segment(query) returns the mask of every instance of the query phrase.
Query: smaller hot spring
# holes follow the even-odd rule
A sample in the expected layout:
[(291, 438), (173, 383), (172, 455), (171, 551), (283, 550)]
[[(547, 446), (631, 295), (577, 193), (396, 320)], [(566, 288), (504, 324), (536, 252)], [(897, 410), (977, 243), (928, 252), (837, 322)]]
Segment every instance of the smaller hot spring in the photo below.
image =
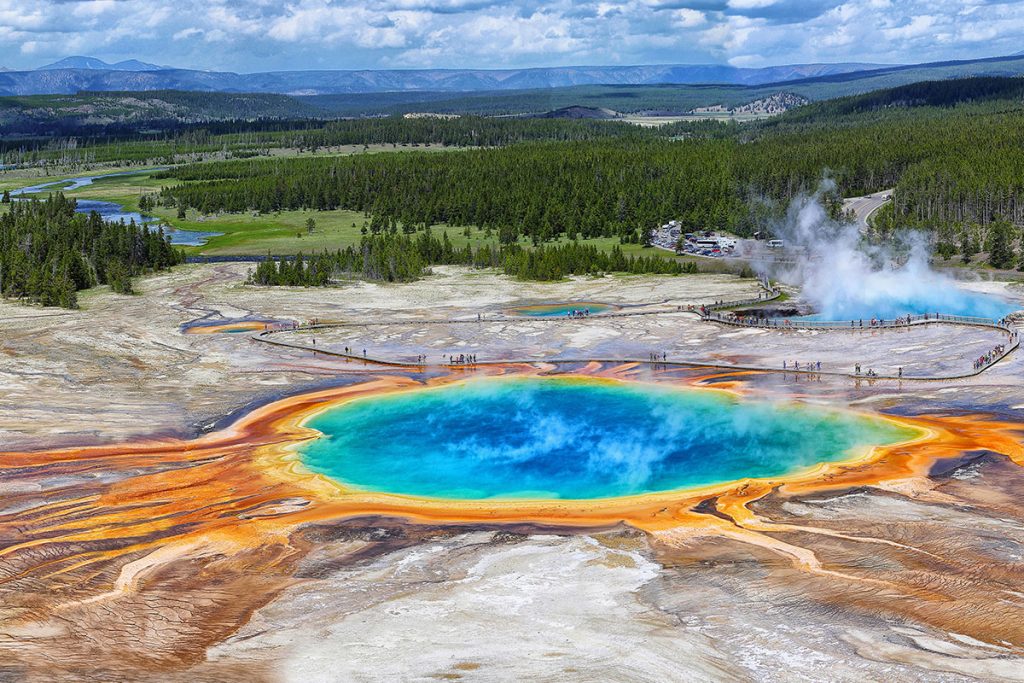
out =
[(899, 286), (888, 288), (864, 288), (844, 291), (834, 290), (822, 296), (817, 296), (814, 305), (820, 311), (803, 319), (837, 321), (878, 319), (889, 320), (908, 315), (940, 314), (998, 320), (1021, 308), (1019, 304), (995, 295), (965, 290), (946, 278), (931, 278), (923, 282), (902, 281)]
[(202, 319), (182, 324), (179, 330), (184, 334), (240, 334), (250, 332), (260, 332), (272, 328), (281, 323), (270, 319), (244, 318), (236, 319)]
[(509, 314), (528, 317), (584, 317), (610, 311), (616, 310), (616, 306), (592, 302), (562, 302), (558, 303), (541, 304), (520, 306), (509, 309)]
[(866, 453), (870, 447), (907, 440), (917, 432), (889, 421), (846, 412), (794, 404), (736, 399), (721, 392), (572, 377), (568, 378), (493, 378), (357, 399), (324, 412), (306, 423), (323, 435), (301, 446), (300, 456), (306, 467), (355, 489), (425, 497), (454, 499), (527, 498), (591, 499), (632, 495), (717, 484), (750, 477), (774, 477), (804, 470), (819, 463), (842, 460)]

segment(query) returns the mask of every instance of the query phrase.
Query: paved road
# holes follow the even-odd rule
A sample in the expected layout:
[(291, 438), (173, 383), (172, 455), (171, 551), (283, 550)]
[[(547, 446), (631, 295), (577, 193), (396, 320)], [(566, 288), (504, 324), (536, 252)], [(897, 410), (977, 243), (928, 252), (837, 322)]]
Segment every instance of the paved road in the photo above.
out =
[(843, 205), (844, 211), (853, 210), (861, 232), (867, 231), (868, 225), (868, 218), (873, 212), (885, 204), (891, 196), (893, 190), (889, 189), (865, 196), (848, 198), (844, 200)]

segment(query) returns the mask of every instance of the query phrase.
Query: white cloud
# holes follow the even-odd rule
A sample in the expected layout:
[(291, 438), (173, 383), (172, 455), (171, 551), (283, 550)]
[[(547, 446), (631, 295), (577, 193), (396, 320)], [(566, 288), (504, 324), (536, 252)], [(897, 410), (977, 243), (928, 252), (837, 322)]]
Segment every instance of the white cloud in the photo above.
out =
[(1024, 5), (1021, 1), (951, 0), (723, 0), (720, 4), (706, 0), (427, 0), (65, 0), (0, 0), (0, 65), (27, 68), (77, 52), (112, 60), (131, 57), (194, 68), (250, 71), (295, 68), (360, 68), (392, 66), (492, 67), (573, 64), (723, 62), (746, 65), (839, 61), (912, 62), (1016, 53), (1024, 43)]
[(682, 8), (674, 12), (674, 23), (676, 27), (686, 29), (701, 26), (707, 23), (707, 18), (704, 12), (694, 9)]
[(893, 28), (885, 29), (882, 33), (890, 40), (896, 40), (921, 37), (932, 32), (936, 22), (936, 18), (929, 15), (912, 16), (909, 22), (901, 26)]
[(184, 40), (201, 35), (204, 32), (200, 29), (195, 27), (190, 27), (180, 30), (173, 34), (172, 39), (177, 41)]
[(760, 9), (770, 7), (777, 4), (778, 0), (728, 0), (727, 6), (732, 9), (741, 10)]

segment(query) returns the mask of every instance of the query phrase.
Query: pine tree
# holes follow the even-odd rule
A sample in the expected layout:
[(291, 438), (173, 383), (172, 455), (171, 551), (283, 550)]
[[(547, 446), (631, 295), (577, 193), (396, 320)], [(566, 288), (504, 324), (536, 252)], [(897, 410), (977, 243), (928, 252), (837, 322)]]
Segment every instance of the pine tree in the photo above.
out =
[(972, 258), (977, 252), (977, 246), (974, 240), (972, 226), (965, 226), (961, 235), (961, 245), (960, 249), (962, 262), (965, 264), (969, 264)]
[(988, 261), (993, 267), (1002, 269), (1012, 267), (1016, 256), (1013, 244), (1013, 225), (1005, 219), (999, 219), (992, 222), (989, 227), (989, 242), (988, 246), (989, 256)]

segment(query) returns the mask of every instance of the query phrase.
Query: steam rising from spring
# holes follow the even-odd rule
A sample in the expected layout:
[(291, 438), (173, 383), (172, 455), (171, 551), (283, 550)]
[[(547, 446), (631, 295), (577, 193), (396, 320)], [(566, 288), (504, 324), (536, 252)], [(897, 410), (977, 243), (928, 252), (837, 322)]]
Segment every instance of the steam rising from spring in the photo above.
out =
[(862, 236), (857, 225), (837, 222), (829, 218), (821, 200), (822, 194), (832, 189), (831, 181), (825, 181), (815, 195), (797, 198), (791, 203), (784, 223), (775, 230), (786, 242), (788, 248), (797, 255), (797, 263), (788, 270), (774, 274), (783, 281), (800, 287), (804, 298), (816, 311), (815, 317), (824, 320), (890, 319), (909, 314), (939, 313), (1000, 319), (1017, 307), (1005, 300), (960, 289), (952, 278), (932, 269), (929, 263), (930, 247), (926, 234), (912, 231), (901, 231), (886, 245), (869, 244)]

